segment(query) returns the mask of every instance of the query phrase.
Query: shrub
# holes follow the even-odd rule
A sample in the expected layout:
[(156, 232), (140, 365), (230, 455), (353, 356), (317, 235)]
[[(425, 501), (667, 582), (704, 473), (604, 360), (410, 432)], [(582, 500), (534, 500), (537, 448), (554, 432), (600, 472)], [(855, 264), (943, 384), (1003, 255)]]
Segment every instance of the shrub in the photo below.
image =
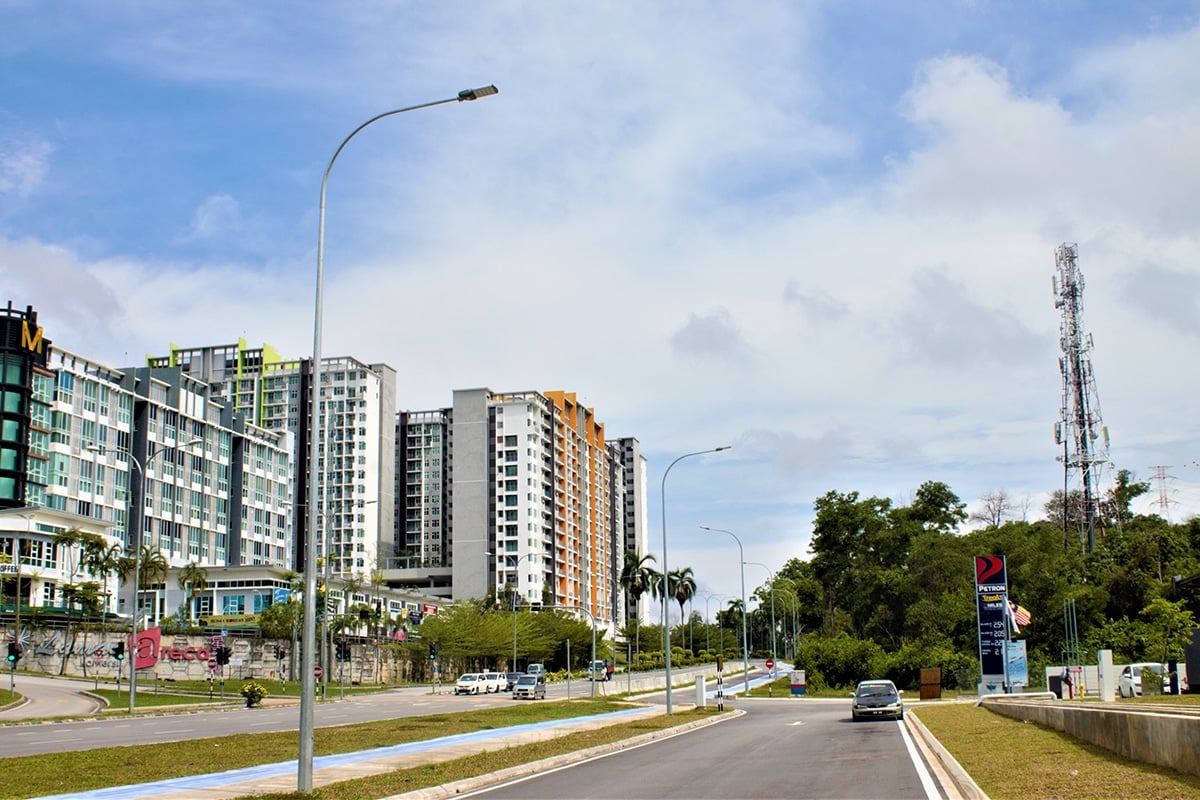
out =
[(255, 681), (250, 681), (241, 686), (240, 693), (246, 700), (248, 708), (260, 703), (267, 695), (267, 691), (263, 685)]

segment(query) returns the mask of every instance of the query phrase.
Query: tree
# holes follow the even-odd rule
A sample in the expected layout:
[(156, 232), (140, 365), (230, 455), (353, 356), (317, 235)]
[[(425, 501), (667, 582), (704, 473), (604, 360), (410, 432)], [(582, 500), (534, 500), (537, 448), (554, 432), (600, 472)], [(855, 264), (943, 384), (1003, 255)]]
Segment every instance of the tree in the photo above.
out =
[(53, 541), (61, 559), (66, 562), (69, 579), (68, 583), (73, 583), (76, 575), (83, 559), (80, 550), (84, 537), (84, 532), (74, 527), (53, 534)]
[(631, 598), (637, 624), (635, 628), (635, 654), (640, 654), (640, 633), (641, 623), (639, 611), (641, 596), (651, 589), (651, 585), (655, 571), (648, 565), (654, 562), (655, 558), (653, 554), (639, 555), (635, 550), (625, 550), (622, 568), (619, 578), (619, 584), (626, 593), (627, 606), (631, 605), (629, 601)]
[(984, 494), (980, 499), (982, 506), (979, 511), (971, 513), (968, 522), (981, 522), (987, 527), (995, 528), (1000, 526), (1005, 520), (1010, 518), (1016, 509), (1015, 502), (1005, 489), (1001, 488)]
[(164, 583), (169, 572), (169, 562), (160, 549), (148, 543), (143, 543), (141, 550), (141, 555), (139, 588), (148, 589)]
[(185, 604), (187, 611), (185, 619), (189, 620), (193, 619), (193, 595), (204, 591), (208, 584), (208, 571), (197, 562), (188, 562), (180, 571), (177, 582), (180, 589), (185, 591)]
[(697, 587), (692, 567), (685, 567), (671, 571), (670, 583), (672, 596), (679, 605), (681, 622), (685, 619), (685, 605), (694, 597)]
[(1164, 663), (1168, 660), (1182, 657), (1184, 650), (1191, 642), (1195, 621), (1191, 612), (1184, 609), (1181, 604), (1172, 602), (1162, 598), (1155, 598), (1141, 613), (1147, 624), (1147, 655), (1153, 654), (1160, 663)]
[(1134, 481), (1132, 472), (1126, 469), (1121, 469), (1116, 473), (1114, 486), (1108, 490), (1105, 498), (1101, 503), (1101, 513), (1105, 518), (1113, 521), (1118, 528), (1128, 522), (1133, 515), (1130, 508), (1132, 501), (1150, 491), (1150, 483), (1146, 481)]

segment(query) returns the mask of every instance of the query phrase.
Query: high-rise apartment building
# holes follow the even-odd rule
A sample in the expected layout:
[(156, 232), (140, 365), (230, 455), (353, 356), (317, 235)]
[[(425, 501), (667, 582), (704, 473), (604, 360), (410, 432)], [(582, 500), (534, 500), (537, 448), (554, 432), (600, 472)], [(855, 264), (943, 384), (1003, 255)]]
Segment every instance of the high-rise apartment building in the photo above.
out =
[(413, 571), (414, 584), (440, 591), (449, 597), (451, 580), (448, 553), (450, 499), (447, 480), (449, 476), (449, 409), (424, 412), (402, 412), (397, 415), (396, 442), (397, 455), (396, 478), (396, 520), (395, 558), (388, 565), (395, 569)]
[[(320, 391), (321, 460), (317, 468), (319, 485), (317, 556), (330, 578), (367, 577), (393, 553), (396, 512), (395, 435), (395, 370), (384, 364), (369, 364), (350, 357), (322, 358), (322, 385)], [(262, 428), (293, 432), (292, 519), (295, 546), (291, 563), (293, 569), (303, 568), (308, 499), (311, 360), (285, 360), (272, 347), (249, 348), (243, 339), (234, 344), (189, 348), (171, 347), (169, 355), (148, 359), (152, 366), (176, 368), (208, 385), (211, 396), (229, 404)]]
[(625, 615), (618, 579), (627, 539), (645, 535), (627, 531), (627, 525), (639, 525), (644, 508), (645, 465), (634, 439), (620, 447), (606, 441), (604, 425), (572, 393), (527, 391), (499, 393), (479, 388), (454, 391), (452, 407), (433, 411), (401, 413), (397, 425), (397, 516), (402, 520), (397, 543), (398, 557), (389, 562), (388, 583), (411, 586), (458, 599), (489, 597), (582, 610), (607, 629), (622, 625)]
[[(4, 432), (24, 431), (24, 441), (12, 436), (12, 454), (0, 457), (14, 479), (1, 485), (8, 495), (0, 499), (0, 506), (26, 522), (24, 536), (3, 537), (6, 551), (19, 549), (32, 581), (21, 581), (22, 600), (46, 607), (62, 606), (64, 588), (100, 576), (84, 563), (78, 545), (55, 537), (71, 528), (102, 535), (129, 553), (138, 542), (161, 555), (170, 566), (289, 565), (292, 548), (286, 518), (292, 435), (255, 426), (224, 404), (210, 399), (208, 386), (174, 368), (140, 367), (117, 369), (49, 344), (31, 308), (23, 314), (10, 314), (5, 321), (29, 328), (17, 341), (26, 351), (26, 370), (16, 369), (21, 352), (0, 354), (6, 369), (0, 406), (5, 407)], [(154, 589), (141, 599), (156, 617), (163, 615), (162, 594)], [(105, 594), (106, 611), (123, 611), (114, 594)]]
[[(614, 490), (614, 503), (623, 519), (624, 539), (621, 550), (643, 556), (649, 553), (649, 532), (647, 503), (647, 478), (646, 459), (641, 453), (639, 441), (631, 436), (609, 440), (613, 461), (620, 465), (620, 471), (614, 470)], [(624, 619), (636, 618), (645, 621), (649, 615), (650, 596), (644, 594), (637, 603), (622, 600)], [(618, 581), (624, 561), (623, 552), (617, 568)]]

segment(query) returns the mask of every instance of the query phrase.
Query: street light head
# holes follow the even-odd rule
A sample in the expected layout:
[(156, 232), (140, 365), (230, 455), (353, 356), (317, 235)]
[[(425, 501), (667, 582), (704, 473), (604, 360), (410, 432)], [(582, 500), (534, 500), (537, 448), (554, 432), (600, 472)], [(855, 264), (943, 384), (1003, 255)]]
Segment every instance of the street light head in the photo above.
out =
[(713, 452), (720, 452), (726, 450), (731, 449), (731, 446), (719, 446), (714, 449)]
[(465, 89), (459, 92), (458, 97), (458, 101), (472, 101), (480, 98), (498, 94), (498, 89), (494, 84), (474, 89)]

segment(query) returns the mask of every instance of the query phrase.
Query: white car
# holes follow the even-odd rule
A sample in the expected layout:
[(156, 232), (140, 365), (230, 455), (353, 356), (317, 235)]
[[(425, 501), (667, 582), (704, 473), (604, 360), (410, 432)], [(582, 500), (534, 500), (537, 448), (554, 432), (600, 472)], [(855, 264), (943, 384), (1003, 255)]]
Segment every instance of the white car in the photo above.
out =
[(485, 691), (489, 693), (506, 691), (507, 685), (507, 681), (504, 673), (492, 672), (482, 673), (482, 679), (485, 685)]
[(462, 694), (479, 694), (488, 691), (486, 682), (481, 673), (465, 673), (459, 676), (456, 682), (454, 691), (455, 695)]
[[(1143, 675), (1161, 676), (1163, 694), (1170, 693), (1170, 678), (1169, 673), (1165, 665), (1152, 662), (1141, 662), (1127, 665), (1122, 670), (1118, 679), (1118, 690), (1119, 696), (1125, 698), (1143, 695)], [(1189, 688), (1186, 674), (1181, 668), (1179, 679), (1179, 686), (1180, 692), (1187, 692)]]

